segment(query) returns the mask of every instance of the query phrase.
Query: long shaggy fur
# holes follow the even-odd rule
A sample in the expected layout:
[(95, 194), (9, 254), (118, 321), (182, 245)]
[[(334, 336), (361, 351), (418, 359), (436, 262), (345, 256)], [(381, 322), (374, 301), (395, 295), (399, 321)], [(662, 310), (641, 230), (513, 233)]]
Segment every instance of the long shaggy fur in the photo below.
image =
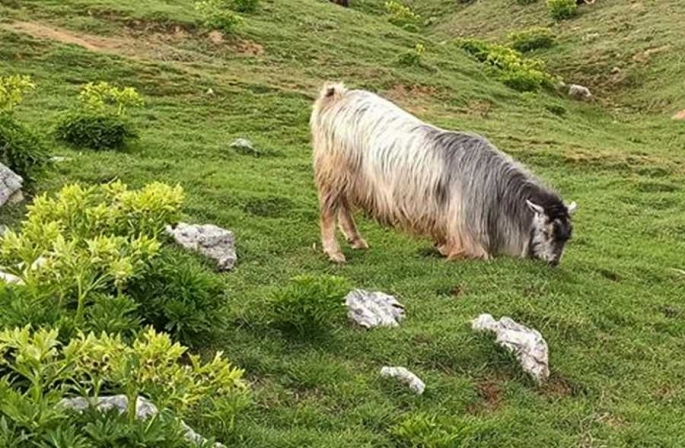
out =
[(370, 92), (358, 90), (347, 90), (341, 83), (325, 85), (314, 107), (310, 122), (313, 138), (315, 176), (321, 201), (323, 249), (333, 258), (342, 257), (331, 229), (331, 217), (337, 214), (343, 231), (351, 242), (366, 246), (351, 220), (350, 210), (358, 207), (382, 223), (432, 238), (444, 254), (454, 258), (467, 257), (486, 258), (497, 255), (528, 256), (534, 241), (530, 232), (535, 214), (527, 204), (526, 199), (543, 207), (549, 219), (568, 219), (568, 210), (557, 194), (545, 187), (524, 168), (481, 136), (444, 130), (423, 122), (390, 102)]

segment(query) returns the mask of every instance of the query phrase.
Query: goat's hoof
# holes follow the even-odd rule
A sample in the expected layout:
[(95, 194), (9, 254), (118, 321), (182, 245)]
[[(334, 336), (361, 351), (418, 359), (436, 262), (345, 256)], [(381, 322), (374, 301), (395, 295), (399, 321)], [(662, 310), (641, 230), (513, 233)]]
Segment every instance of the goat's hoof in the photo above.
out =
[(342, 264), (346, 262), (345, 256), (340, 252), (335, 252), (333, 253), (327, 253), (328, 256), (331, 261), (338, 264)]
[(368, 244), (363, 238), (359, 238), (351, 243), (351, 247), (354, 249), (361, 250), (365, 250), (369, 248)]

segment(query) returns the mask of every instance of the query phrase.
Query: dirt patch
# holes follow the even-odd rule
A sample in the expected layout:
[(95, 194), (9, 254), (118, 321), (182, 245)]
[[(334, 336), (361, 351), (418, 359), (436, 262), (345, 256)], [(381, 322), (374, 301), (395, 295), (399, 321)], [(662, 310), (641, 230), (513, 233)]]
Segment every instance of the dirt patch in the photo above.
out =
[(233, 47), (238, 53), (257, 56), (264, 54), (264, 48), (259, 44), (248, 40), (244, 40), (240, 39)]
[(674, 117), (671, 117), (675, 120), (685, 120), (685, 109), (684, 109), (672, 116)]
[[(174, 45), (192, 37), (193, 31), (177, 25), (150, 27), (142, 23), (132, 22), (126, 23), (122, 35), (106, 37), (73, 31), (50, 25), (33, 22), (19, 22), (5, 23), (0, 26), (11, 31), (26, 34), (38, 39), (50, 40), (60, 43), (79, 46), (89, 51), (121, 55), (137, 59), (171, 60), (180, 61), (203, 59), (208, 56), (174, 47)], [(263, 54), (264, 50), (262, 46), (253, 42), (245, 40), (238, 40), (228, 45), (231, 50), (241, 54), (254, 55)], [(215, 31), (208, 34), (207, 38), (215, 45), (223, 45), (227, 44), (220, 32)]]
[(476, 415), (495, 412), (500, 408), (504, 393), (498, 382), (491, 379), (487, 379), (478, 382), (475, 387), (477, 395), (480, 399), (479, 401), (470, 405), (467, 409), (468, 413)]
[(98, 36), (84, 35), (78, 35), (63, 29), (32, 22), (12, 22), (14, 23), (4, 24), (1, 27), (17, 32), (28, 34), (35, 38), (51, 40), (66, 44), (76, 45), (84, 48), (90, 51), (100, 52), (105, 51), (119, 51), (124, 43), (117, 39), (107, 38)]
[(396, 100), (400, 100), (430, 97), (434, 95), (437, 91), (436, 88), (430, 86), (414, 85), (396, 84), (391, 87), (387, 93), (389, 97)]

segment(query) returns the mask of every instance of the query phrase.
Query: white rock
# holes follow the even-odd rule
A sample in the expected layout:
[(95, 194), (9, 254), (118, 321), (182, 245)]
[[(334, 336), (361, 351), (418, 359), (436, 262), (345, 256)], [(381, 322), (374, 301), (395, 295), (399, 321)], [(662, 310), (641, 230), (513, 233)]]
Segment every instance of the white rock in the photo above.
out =
[(23, 179), (6, 166), (0, 163), (0, 207), (9, 202), (11, 203), (20, 201), (23, 197), (21, 190), (23, 183)]
[(208, 90), (206, 92), (207, 95), (212, 96), (215, 94), (214, 90), (212, 88), (208, 88)]
[(219, 270), (223, 271), (232, 269), (236, 263), (237, 257), (234, 246), (234, 233), (211, 224), (205, 225), (193, 225), (185, 223), (179, 223), (175, 228), (167, 227), (167, 233), (173, 237), (178, 243), (187, 249), (199, 252), (203, 255), (216, 260)]
[[(113, 396), (103, 396), (96, 398), (85, 398), (81, 397), (65, 399), (60, 400), (59, 405), (68, 409), (72, 409), (81, 412), (92, 406), (101, 411), (107, 411), (113, 409), (117, 409), (122, 413), (127, 410), (128, 398), (124, 395), (117, 395)], [(136, 419), (147, 419), (158, 414), (158, 409), (151, 401), (141, 397), (137, 397), (136, 404)], [(198, 434), (182, 421), (181, 425), (185, 433), (185, 438), (190, 441), (200, 444), (204, 443), (208, 440)], [(216, 443), (213, 445), (217, 448), (224, 447), (224, 444)]]
[(404, 306), (399, 303), (394, 297), (380, 292), (370, 292), (358, 289), (350, 292), (345, 299), (345, 303), (348, 309), (348, 316), (359, 325), (368, 328), (379, 326), (386, 326), (393, 327), (398, 326), (400, 321), (405, 317), (405, 313)]
[(254, 151), (254, 147), (252, 142), (250, 140), (242, 138), (238, 138), (232, 142), (230, 146), (236, 148), (248, 149), (252, 151)]
[(7, 284), (12, 284), (23, 285), (24, 283), (22, 279), (14, 275), (4, 272), (0, 271), (0, 282), (3, 282)]
[(580, 85), (572, 84), (569, 88), (569, 94), (573, 99), (580, 100), (590, 100), (593, 96), (588, 88)]
[(59, 163), (66, 162), (74, 160), (73, 159), (69, 157), (59, 156), (53, 156), (48, 160), (51, 162), (55, 163)]
[(548, 358), (548, 347), (546, 342), (538, 331), (526, 327), (517, 323), (508, 317), (503, 317), (496, 322), (491, 314), (482, 314), (472, 321), (472, 328), (477, 331), (491, 331), (496, 333), (496, 342), (514, 353), (521, 363), (523, 370), (527, 372), (539, 383), (543, 382), (549, 377)]
[(425, 387), (425, 383), (413, 373), (404, 367), (390, 367), (386, 366), (381, 369), (380, 375), (383, 377), (392, 377), (398, 379), (409, 386), (412, 391), (419, 395), (423, 394)]

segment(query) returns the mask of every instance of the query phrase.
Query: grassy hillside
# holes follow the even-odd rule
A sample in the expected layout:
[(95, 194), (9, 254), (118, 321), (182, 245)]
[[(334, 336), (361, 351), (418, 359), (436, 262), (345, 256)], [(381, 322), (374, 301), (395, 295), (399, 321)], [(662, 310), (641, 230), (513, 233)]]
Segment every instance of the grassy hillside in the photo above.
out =
[[(600, 0), (574, 21), (552, 27), (560, 33), (560, 46), (538, 55), (548, 60), (551, 70), (595, 88), (603, 102), (592, 104), (574, 102), (550, 93), (520, 94), (496, 82), (451, 41), (461, 35), (500, 39), (512, 28), (549, 24), (542, 2), (523, 8), (501, 0), (456, 6), (454, 1), (430, 0), (418, 8), (424, 16), (438, 18), (424, 33), (409, 33), (388, 23), (379, 2), (360, 0), (356, 9), (343, 9), (322, 0), (263, 0), (257, 13), (246, 15), (237, 37), (219, 38), (200, 29), (192, 2), (184, 0), (0, 0), (0, 74), (31, 74), (39, 87), (16, 112), (19, 119), (42, 132), (53, 154), (70, 157), (39, 182), (37, 189), (51, 191), (70, 181), (103, 182), (118, 178), (137, 187), (154, 180), (181, 184), (187, 192), (185, 212), (190, 222), (210, 222), (236, 231), (240, 265), (222, 277), (229, 294), (225, 312), (230, 325), (202, 351), (223, 350), (234, 363), (246, 369), (253, 391), (253, 406), (238, 418), (234, 430), (217, 435), (231, 447), (371, 447), (412, 446), (392, 435), (393, 426), (417, 416), (435, 417), (435, 427), (415, 431), (420, 442), (444, 430), (455, 437), (450, 446), (683, 446), (685, 277), (672, 269), (683, 268), (685, 126), (668, 118), (683, 100), (681, 2), (663, 0), (626, 5), (618, 0)], [(333, 267), (319, 251), (316, 192), (312, 180), (308, 126), (309, 108), (322, 82), (331, 78), (383, 94), (424, 119), (443, 127), (478, 132), (523, 162), (579, 206), (573, 239), (558, 270), (527, 260), (449, 263), (435, 256), (428, 241), (414, 239), (362, 219), (360, 227), (372, 249), (361, 254), (345, 248), (348, 264)], [(332, 273), (348, 278), (354, 286), (394, 293), (407, 308), (408, 317), (399, 329), (368, 331), (345, 326), (326, 339), (303, 342), (289, 339), (263, 322), (266, 298), (293, 276), (305, 273)], [(49, 131), (59, 115), (72, 105), (82, 83), (100, 80), (137, 87), (147, 104), (132, 114), (142, 139), (125, 152), (74, 151), (53, 141)], [(509, 316), (542, 332), (550, 345), (550, 384), (537, 387), (488, 339), (472, 334), (469, 321), (481, 312)], [(427, 381), (426, 394), (418, 397), (377, 377), (382, 365), (405, 365)], [(421, 41), (427, 48), (422, 67), (401, 67), (396, 59)], [(238, 154), (229, 145), (237, 137), (250, 138), (264, 154), (260, 157)], [(621, 65), (628, 84), (608, 85), (605, 78), (614, 65)], [(637, 53), (666, 44), (672, 49), (624, 66)], [(22, 208), (2, 210), (0, 218), (13, 224)], [(601, 38), (585, 44), (583, 36), (596, 29)], [(621, 49), (619, 62), (608, 56)], [(620, 111), (601, 103), (626, 106)]]

